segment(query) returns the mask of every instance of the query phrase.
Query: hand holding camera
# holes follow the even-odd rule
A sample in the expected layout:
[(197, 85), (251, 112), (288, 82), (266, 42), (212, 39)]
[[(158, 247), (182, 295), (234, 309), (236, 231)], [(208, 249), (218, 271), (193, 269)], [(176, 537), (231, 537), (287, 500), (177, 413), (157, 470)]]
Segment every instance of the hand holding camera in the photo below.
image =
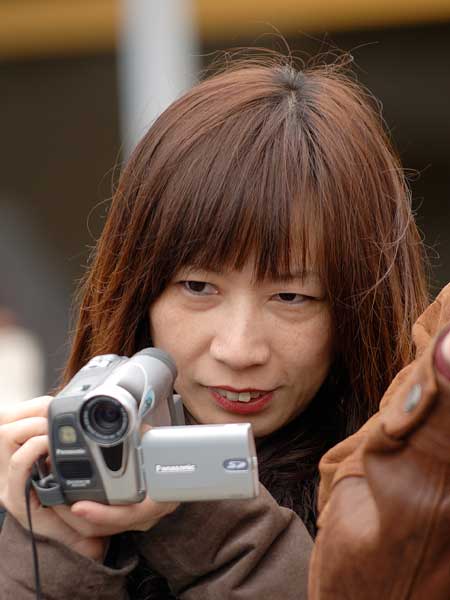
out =
[[(51, 397), (43, 397), (19, 404), (7, 409), (3, 406), (0, 411), (0, 502), (6, 509), (24, 528), (28, 528), (25, 504), (25, 486), (33, 464), (38, 457), (48, 452), (47, 425), (47, 410)], [(35, 532), (62, 542), (76, 551), (95, 560), (102, 560), (107, 541), (94, 536), (85, 536), (76, 528), (69, 525), (62, 517), (60, 508), (70, 513), (68, 507), (59, 507), (57, 511), (43, 508), (35, 495), (30, 498)]]
[[(165, 353), (153, 348), (142, 351), (130, 358), (109, 355), (93, 358), (53, 400), (49, 397), (32, 400), (0, 413), (0, 502), (27, 529), (24, 494), (25, 484), (35, 461), (40, 468), (34, 482), (39, 498), (32, 497), (32, 513), (35, 532), (60, 541), (83, 554), (99, 561), (103, 558), (108, 536), (127, 530), (147, 530), (178, 506), (178, 501), (254, 497), (258, 489), (257, 467), (253, 436), (249, 424), (183, 426), (182, 402), (172, 392), (176, 371), (171, 359)], [(51, 471), (44, 458), (50, 456)]]
[[(255, 444), (249, 423), (185, 426), (181, 399), (172, 393), (177, 370), (170, 356), (157, 348), (146, 348), (130, 358), (109, 355), (97, 356), (80, 370), (49, 406), (49, 437), (52, 472), (46, 475), (44, 465), (38, 465), (39, 474), (34, 484), (43, 505), (71, 504), (80, 500), (91, 500), (107, 504), (127, 504), (141, 502), (147, 495), (154, 500), (171, 502), (255, 497), (258, 491), (258, 477)], [(152, 430), (144, 432), (145, 426), (151, 426)]]

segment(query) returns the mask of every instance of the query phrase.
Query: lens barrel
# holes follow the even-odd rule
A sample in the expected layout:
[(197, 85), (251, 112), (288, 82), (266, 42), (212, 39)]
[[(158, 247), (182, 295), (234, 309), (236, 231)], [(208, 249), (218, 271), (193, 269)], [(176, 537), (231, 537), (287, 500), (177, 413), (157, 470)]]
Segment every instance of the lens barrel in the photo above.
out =
[(129, 421), (128, 414), (124, 407), (119, 401), (114, 398), (106, 396), (100, 396), (89, 399), (84, 405), (81, 412), (81, 423), (88, 435), (96, 441), (102, 443), (112, 444), (120, 442), (128, 429)]

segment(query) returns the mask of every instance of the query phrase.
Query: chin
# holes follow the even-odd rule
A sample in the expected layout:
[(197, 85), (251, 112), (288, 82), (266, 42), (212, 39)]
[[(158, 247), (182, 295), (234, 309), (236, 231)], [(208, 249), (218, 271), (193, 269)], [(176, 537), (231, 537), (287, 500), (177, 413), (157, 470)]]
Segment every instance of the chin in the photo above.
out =
[(190, 424), (216, 424), (239, 423), (251, 423), (253, 433), (255, 438), (265, 437), (283, 426), (285, 423), (271, 422), (262, 418), (264, 414), (254, 415), (244, 415), (232, 414), (225, 411), (200, 411), (192, 410), (185, 406), (186, 422)]
[(255, 438), (261, 438), (265, 437), (269, 435), (278, 429), (280, 428), (278, 427), (271, 426), (259, 427), (252, 424), (253, 433)]
[(250, 422), (252, 425), (252, 430), (255, 438), (261, 438), (269, 435), (274, 432), (282, 426), (282, 424), (276, 423), (269, 421), (264, 422), (262, 419), (254, 418), (248, 418), (240, 419), (240, 422)]

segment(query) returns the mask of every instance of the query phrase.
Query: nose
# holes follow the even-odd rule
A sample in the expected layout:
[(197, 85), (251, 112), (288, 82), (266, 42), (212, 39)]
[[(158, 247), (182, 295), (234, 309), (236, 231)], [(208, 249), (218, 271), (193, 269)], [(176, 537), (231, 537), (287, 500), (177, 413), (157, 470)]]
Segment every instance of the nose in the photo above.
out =
[(261, 318), (252, 311), (241, 307), (231, 313), (229, 312), (220, 319), (216, 320), (215, 331), (210, 347), (210, 352), (214, 359), (225, 364), (233, 370), (241, 370), (266, 364), (270, 356), (270, 342), (268, 332)]

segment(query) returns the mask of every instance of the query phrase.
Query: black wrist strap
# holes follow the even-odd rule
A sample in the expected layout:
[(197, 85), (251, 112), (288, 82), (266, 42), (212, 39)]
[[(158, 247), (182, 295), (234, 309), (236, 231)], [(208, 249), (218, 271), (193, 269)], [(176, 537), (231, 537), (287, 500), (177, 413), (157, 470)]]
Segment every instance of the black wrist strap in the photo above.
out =
[(36, 600), (42, 600), (41, 586), (40, 579), (38, 556), (35, 538), (34, 537), (32, 526), (30, 498), (32, 486), (32, 481), (31, 476), (27, 481), (25, 489), (26, 508), (28, 521), (28, 525), (31, 538), (32, 546), (33, 565), (35, 581)]

